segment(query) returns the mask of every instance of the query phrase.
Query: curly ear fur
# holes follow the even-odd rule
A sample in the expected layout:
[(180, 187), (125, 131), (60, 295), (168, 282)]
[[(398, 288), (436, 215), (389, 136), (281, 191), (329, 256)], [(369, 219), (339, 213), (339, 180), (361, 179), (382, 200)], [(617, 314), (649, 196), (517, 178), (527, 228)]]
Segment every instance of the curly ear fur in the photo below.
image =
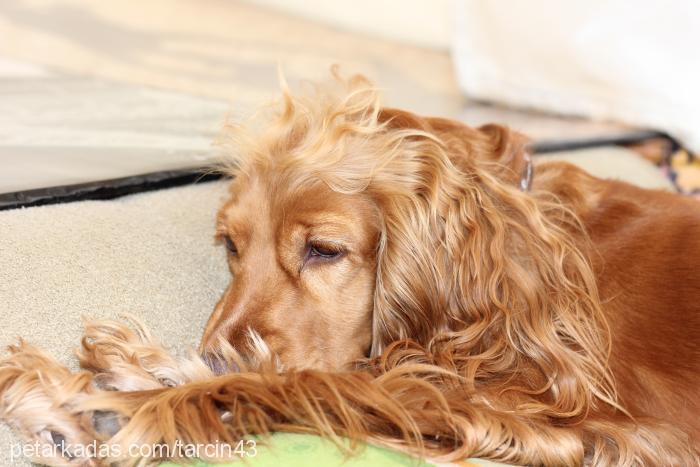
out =
[[(575, 418), (584, 416), (590, 405), (600, 401), (615, 407), (615, 390), (607, 364), (609, 341), (594, 277), (586, 255), (577, 245), (586, 245), (585, 235), (573, 214), (545, 193), (522, 193), (515, 182), (523, 168), (525, 138), (497, 125), (487, 125), (476, 130), (441, 119), (422, 119), (402, 111), (379, 110), (377, 96), (369, 86), (360, 82), (360, 88), (349, 93), (355, 100), (364, 99), (364, 113), (343, 115), (343, 128), (357, 128), (355, 135), (345, 135), (345, 146), (364, 146), (364, 152), (374, 148), (372, 161), (353, 156), (363, 150), (347, 151), (334, 167), (326, 167), (320, 176), (335, 189), (369, 192), (380, 208), (383, 227), (379, 242), (372, 354), (379, 355), (390, 342), (411, 338), (433, 350), (447, 348), (464, 359), (464, 371), (475, 384), (487, 380), (492, 387), (497, 380), (500, 392), (515, 391), (527, 399), (528, 410), (558, 417)], [(346, 165), (354, 164), (352, 177), (347, 177)], [(346, 175), (342, 181), (332, 178)]]
[(403, 193), (397, 193), (396, 186), (408, 177), (404, 174), (386, 186), (368, 188), (374, 191), (384, 216), (384, 228), (379, 250), (377, 284), (375, 294), (375, 336), (373, 350), (377, 355), (392, 340), (411, 338), (434, 348), (447, 346), (467, 360), (463, 369), (474, 382), (502, 380), (499, 390), (535, 394), (540, 402), (528, 401), (529, 410), (540, 410), (551, 416), (576, 417), (584, 415), (590, 404), (597, 400), (615, 405), (614, 387), (606, 365), (609, 343), (605, 321), (600, 308), (594, 276), (587, 259), (576, 244), (585, 244), (585, 237), (572, 214), (545, 195), (522, 193), (489, 171), (495, 148), (509, 148), (502, 140), (507, 130), (492, 127), (471, 139), (464, 154), (447, 153), (439, 140), (418, 134), (410, 137), (398, 156), (412, 161), (416, 171)]

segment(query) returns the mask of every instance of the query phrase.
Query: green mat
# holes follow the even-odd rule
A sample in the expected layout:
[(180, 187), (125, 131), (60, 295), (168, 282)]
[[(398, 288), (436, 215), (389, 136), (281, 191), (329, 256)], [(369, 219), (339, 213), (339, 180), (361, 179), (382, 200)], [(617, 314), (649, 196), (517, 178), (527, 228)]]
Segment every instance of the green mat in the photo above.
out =
[[(384, 466), (389, 467), (408, 466), (412, 467), (455, 466), (465, 467), (469, 466), (490, 467), (505, 466), (501, 464), (479, 459), (471, 459), (457, 463), (439, 463), (417, 459), (397, 451), (370, 445), (363, 446), (354, 456), (348, 456), (330, 441), (316, 436), (299, 434), (283, 433), (277, 433), (252, 447), (252, 442), (248, 446), (242, 445), (238, 447), (248, 455), (243, 456), (245, 463), (239, 461), (222, 464), (210, 464), (202, 461), (191, 464), (197, 467), (220, 466), (285, 467), (305, 467), (309, 466), (338, 467), (351, 467)], [(164, 463), (159, 467), (179, 467), (175, 463)]]

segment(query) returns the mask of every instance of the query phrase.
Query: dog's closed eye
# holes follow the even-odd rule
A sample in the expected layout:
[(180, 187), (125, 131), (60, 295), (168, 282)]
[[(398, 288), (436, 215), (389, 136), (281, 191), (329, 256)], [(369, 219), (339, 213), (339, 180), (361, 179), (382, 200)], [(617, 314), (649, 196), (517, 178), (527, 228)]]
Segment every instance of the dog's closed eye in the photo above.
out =
[(232, 239), (228, 236), (223, 236), (223, 241), (228, 252), (234, 255), (237, 255), (238, 251), (236, 246)]
[(312, 241), (307, 244), (306, 262), (315, 261), (328, 261), (340, 258), (345, 252), (341, 245), (335, 243), (327, 242)]

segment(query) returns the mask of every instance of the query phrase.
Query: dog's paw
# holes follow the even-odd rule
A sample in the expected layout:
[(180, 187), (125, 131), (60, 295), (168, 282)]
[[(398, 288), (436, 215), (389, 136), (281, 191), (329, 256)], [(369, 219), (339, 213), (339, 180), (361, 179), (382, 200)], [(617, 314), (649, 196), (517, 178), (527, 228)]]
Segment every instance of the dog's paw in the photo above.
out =
[(176, 358), (147, 329), (136, 317), (126, 316), (128, 323), (112, 320), (94, 320), (85, 322), (85, 332), (81, 347), (77, 353), (81, 367), (95, 373), (95, 380), (99, 387), (107, 390), (136, 391), (178, 386), (190, 382), (211, 378), (216, 374), (204, 359), (192, 352), (187, 358)]
[(81, 367), (96, 373), (95, 380), (102, 389), (128, 391), (152, 389), (182, 384), (184, 379), (179, 368), (179, 363), (158, 340), (153, 337), (139, 320), (129, 316), (129, 326), (122, 322), (111, 320), (103, 320), (87, 321), (81, 347), (77, 353)]
[(74, 409), (75, 404), (81, 395), (90, 393), (93, 389), (91, 374), (84, 372), (74, 374), (40, 349), (20, 341), (18, 345), (10, 347), (10, 356), (0, 362), (0, 418), (18, 431), (25, 441), (36, 447), (26, 452), (32, 459), (43, 464), (54, 465), (94, 465), (93, 460), (84, 449), (76, 448), (90, 445), (95, 442), (95, 434), (91, 427), (87, 414), (78, 413)]

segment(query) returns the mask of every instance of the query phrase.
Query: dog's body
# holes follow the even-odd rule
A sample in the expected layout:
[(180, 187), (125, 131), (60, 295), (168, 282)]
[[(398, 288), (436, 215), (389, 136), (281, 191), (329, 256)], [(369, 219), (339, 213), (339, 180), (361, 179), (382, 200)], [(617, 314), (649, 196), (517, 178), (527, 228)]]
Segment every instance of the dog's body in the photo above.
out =
[[(669, 421), (682, 428), (695, 440), (700, 440), (700, 309), (700, 206), (696, 200), (664, 191), (643, 189), (620, 181), (599, 179), (570, 164), (549, 162), (538, 165), (533, 178), (533, 189), (553, 193), (565, 205), (571, 208), (582, 223), (588, 238), (579, 244), (590, 259), (598, 287), (602, 308), (609, 326), (611, 339), (610, 366), (616, 382), (621, 405), (636, 417), (650, 416)], [(459, 123), (438, 119), (426, 119), (425, 123), (445, 141), (453, 141), (456, 153), (461, 154), (460, 141), (468, 141), (473, 130)], [(522, 164), (517, 165), (516, 175), (522, 170)]]
[(695, 440), (700, 440), (700, 398), (698, 394), (700, 379), (700, 277), (697, 272), (700, 261), (700, 214), (696, 201), (666, 192), (646, 190), (616, 181), (596, 179), (571, 167), (553, 169), (552, 191), (565, 193), (569, 183), (580, 184), (588, 200), (578, 214), (588, 233), (593, 247), (590, 255), (598, 284), (603, 309), (610, 328), (611, 341), (610, 366), (615, 379), (621, 404), (635, 417), (651, 416), (666, 420), (683, 429)]
[[(583, 227), (569, 226), (569, 234), (589, 262), (594, 274), (604, 319), (609, 328), (596, 331), (611, 333), (610, 364), (621, 405), (635, 417), (655, 417), (675, 424), (696, 439), (700, 438), (700, 409), (697, 394), (700, 378), (700, 236), (700, 205), (694, 200), (666, 192), (641, 189), (621, 182), (596, 178), (567, 163), (544, 163), (535, 168), (532, 191), (552, 194), (560, 205), (572, 211)], [(243, 293), (256, 300), (222, 300), (204, 336), (204, 346), (223, 327), (228, 341), (241, 346), (247, 328), (260, 333), (289, 367), (340, 370), (349, 360), (361, 358), (370, 344), (370, 319), (376, 266), (372, 249), (380, 235), (363, 223), (368, 219), (376, 223), (370, 200), (362, 193), (355, 197), (362, 200), (358, 206), (324, 187), (307, 190), (295, 185), (295, 194), (304, 200), (301, 204), (284, 204), (294, 197), (271, 186), (285, 179), (269, 167), (252, 176), (266, 188), (250, 187), (250, 173), (237, 182), (234, 198), (222, 211), (222, 216), (248, 202), (248, 212), (237, 217), (235, 225), (255, 226), (267, 217), (266, 245), (275, 245), (283, 228), (270, 226), (286, 212), (288, 223), (311, 221), (312, 216), (340, 217), (340, 226), (334, 227), (364, 240), (361, 250), (365, 263), (352, 277), (323, 304), (330, 308), (336, 303), (342, 315), (331, 316), (330, 323), (322, 323), (324, 312), (312, 315), (305, 328), (298, 329), (299, 322), (307, 318), (302, 304), (278, 305), (285, 288), (295, 289), (297, 284), (269, 286), (275, 252), (266, 263), (258, 261), (251, 269), (265, 272), (252, 284), (245, 283)], [(438, 118), (424, 118), (394, 109), (383, 109), (377, 118), (391, 130), (421, 132), (435, 136), (447, 149), (450, 160), (458, 170), (473, 171), (473, 157), (492, 158), (497, 176), (505, 183), (517, 186), (525, 169), (523, 138), (493, 124), (476, 130), (460, 123)], [(404, 336), (425, 343), (435, 335), (435, 326), (424, 326), (431, 330), (424, 336), (408, 333)], [(292, 337), (268, 323), (270, 318), (278, 319), (285, 329), (294, 329)], [(474, 144), (486, 138), (487, 150), (474, 151)], [(360, 306), (357, 319), (348, 311)], [(304, 221), (296, 221), (294, 215), (301, 210)], [(338, 299), (349, 293), (351, 304)], [(223, 235), (228, 235), (226, 221), (222, 221)], [(264, 211), (276, 204), (280, 211)], [(336, 340), (330, 353), (328, 341)], [(274, 318), (281, 311), (287, 318)]]
[[(176, 374), (179, 387), (136, 392), (101, 392), (90, 389), (88, 377), (60, 384), (67, 377), (30, 348), (22, 347), (0, 369), (1, 414), (38, 437), (61, 417), (63, 437), (80, 440), (98, 435), (85, 414), (109, 410), (125, 416), (126, 424), (108, 443), (234, 440), (237, 435), (281, 429), (346, 436), (451, 459), (474, 455), (523, 464), (697, 464), (700, 432), (697, 390), (700, 380), (700, 206), (694, 200), (593, 177), (567, 163), (536, 164), (531, 189), (524, 138), (495, 125), (474, 129), (449, 120), (424, 118), (379, 106), (376, 92), (361, 76), (341, 83), (343, 90), (299, 98), (286, 93), (283, 107), (263, 130), (238, 139), (232, 196), (219, 213), (217, 235), (228, 248), (232, 281), (209, 320), (201, 343), (207, 362), (218, 372), (246, 365), (225, 348), (274, 353), (286, 371), (232, 374), (213, 379), (199, 364), (178, 371), (156, 346), (109, 325), (86, 340), (80, 362), (116, 390), (162, 386), (160, 374)], [(30, 409), (39, 402), (62, 412), (54, 417)], [(22, 400), (27, 389), (37, 393), (30, 403)]]

